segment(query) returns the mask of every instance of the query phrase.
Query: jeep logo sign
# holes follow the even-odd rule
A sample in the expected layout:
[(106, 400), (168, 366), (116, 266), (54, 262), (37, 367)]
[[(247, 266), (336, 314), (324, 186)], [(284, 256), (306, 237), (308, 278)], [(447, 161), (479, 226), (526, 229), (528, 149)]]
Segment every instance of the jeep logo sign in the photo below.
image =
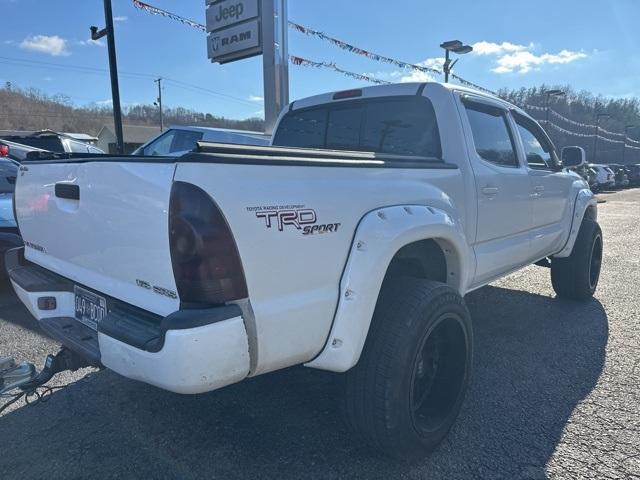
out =
[(208, 56), (211, 60), (222, 63), (243, 58), (261, 53), (259, 21), (257, 19), (238, 25), (214, 32), (209, 34), (208, 49)]
[(206, 26), (208, 32), (214, 32), (226, 27), (232, 26), (251, 19), (257, 18), (259, 14), (258, 0), (218, 0), (209, 3), (206, 13)]
[(206, 21), (208, 34), (208, 58), (215, 62), (224, 63), (248, 57), (262, 53), (260, 31), (260, 0), (207, 0)]

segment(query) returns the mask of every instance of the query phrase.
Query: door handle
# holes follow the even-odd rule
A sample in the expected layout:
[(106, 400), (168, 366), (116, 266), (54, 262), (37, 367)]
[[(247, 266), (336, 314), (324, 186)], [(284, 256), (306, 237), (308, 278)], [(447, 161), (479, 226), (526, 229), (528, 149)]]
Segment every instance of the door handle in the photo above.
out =
[(59, 198), (74, 200), (79, 200), (80, 196), (80, 191), (79, 186), (75, 184), (61, 183), (56, 183), (54, 189), (55, 196)]
[(489, 196), (493, 196), (497, 194), (498, 192), (498, 188), (496, 187), (490, 187), (486, 186), (488, 187), (483, 187), (481, 190), (483, 194)]

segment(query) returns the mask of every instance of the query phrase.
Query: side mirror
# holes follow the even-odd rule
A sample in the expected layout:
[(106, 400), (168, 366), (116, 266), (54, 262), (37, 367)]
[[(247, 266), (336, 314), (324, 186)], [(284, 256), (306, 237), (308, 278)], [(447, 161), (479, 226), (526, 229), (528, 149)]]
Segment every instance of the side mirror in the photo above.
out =
[(567, 146), (562, 148), (561, 152), (561, 156), (562, 162), (564, 167), (573, 168), (580, 167), (586, 164), (586, 155), (585, 151), (582, 147), (576, 146)]

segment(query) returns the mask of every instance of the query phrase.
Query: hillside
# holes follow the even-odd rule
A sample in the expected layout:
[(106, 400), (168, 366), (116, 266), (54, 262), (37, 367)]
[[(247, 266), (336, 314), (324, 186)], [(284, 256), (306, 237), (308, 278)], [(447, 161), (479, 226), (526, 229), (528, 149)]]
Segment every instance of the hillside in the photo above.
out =
[[(604, 163), (623, 162), (623, 149), (625, 163), (640, 163), (640, 98), (606, 98), (583, 91), (577, 92), (570, 86), (543, 86), (515, 90), (499, 90), (499, 95), (511, 102), (522, 107), (543, 124), (557, 147), (569, 145), (580, 145), (586, 150), (589, 161), (594, 161), (596, 114), (606, 114), (610, 116), (601, 119), (598, 134), (596, 161)], [(95, 106), (74, 107), (69, 98), (59, 95), (49, 96), (33, 88), (23, 89), (7, 84), (0, 89), (0, 129), (36, 130), (40, 129), (97, 134), (102, 126), (113, 122), (111, 108)], [(178, 107), (168, 107), (164, 109), (164, 125), (178, 124), (207, 126), (262, 131), (264, 123), (262, 119), (231, 120), (211, 114)], [(153, 105), (137, 105), (125, 109), (123, 123), (130, 125), (159, 125), (158, 109)], [(558, 88), (566, 93), (562, 96), (549, 98), (549, 125), (546, 125), (546, 91), (552, 88)], [(625, 126), (627, 137), (625, 148)]]
[[(604, 114), (609, 116), (600, 118), (597, 145), (597, 163), (622, 163), (625, 144), (625, 126), (627, 136), (624, 163), (640, 163), (640, 98), (607, 98), (594, 95), (586, 91), (576, 91), (570, 86), (543, 86), (510, 90), (503, 89), (498, 92), (501, 97), (523, 108), (532, 116), (541, 122), (557, 147), (569, 145), (577, 145), (586, 149), (588, 161), (593, 161), (593, 153), (596, 146), (595, 136), (596, 115)], [(549, 126), (545, 124), (547, 114), (545, 106), (546, 100), (545, 92), (552, 89), (559, 89), (566, 93), (561, 96), (550, 96), (549, 101)]]
[[(58, 95), (50, 96), (32, 88), (21, 89), (7, 83), (0, 90), (0, 130), (32, 130), (49, 129), (57, 131), (87, 133), (96, 135), (103, 125), (113, 123), (112, 110), (108, 107), (91, 106), (81, 107), (74, 107), (68, 97)], [(263, 130), (263, 119), (253, 118), (243, 120), (233, 120), (211, 114), (178, 107), (164, 107), (163, 112), (165, 125), (194, 125), (259, 131)], [(123, 123), (130, 125), (159, 125), (159, 109), (153, 105), (137, 105), (123, 110)]]

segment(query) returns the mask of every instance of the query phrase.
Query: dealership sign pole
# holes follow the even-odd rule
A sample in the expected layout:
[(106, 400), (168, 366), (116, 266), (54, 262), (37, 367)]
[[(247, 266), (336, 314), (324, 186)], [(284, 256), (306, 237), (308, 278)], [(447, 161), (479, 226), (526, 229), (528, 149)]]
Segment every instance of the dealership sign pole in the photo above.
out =
[(263, 60), (264, 103), (265, 119), (265, 132), (271, 135), (280, 111), (289, 103), (288, 86), (287, 7), (287, 0), (206, 0), (206, 25), (208, 34), (207, 41), (208, 58), (213, 62), (223, 64), (262, 54)]

